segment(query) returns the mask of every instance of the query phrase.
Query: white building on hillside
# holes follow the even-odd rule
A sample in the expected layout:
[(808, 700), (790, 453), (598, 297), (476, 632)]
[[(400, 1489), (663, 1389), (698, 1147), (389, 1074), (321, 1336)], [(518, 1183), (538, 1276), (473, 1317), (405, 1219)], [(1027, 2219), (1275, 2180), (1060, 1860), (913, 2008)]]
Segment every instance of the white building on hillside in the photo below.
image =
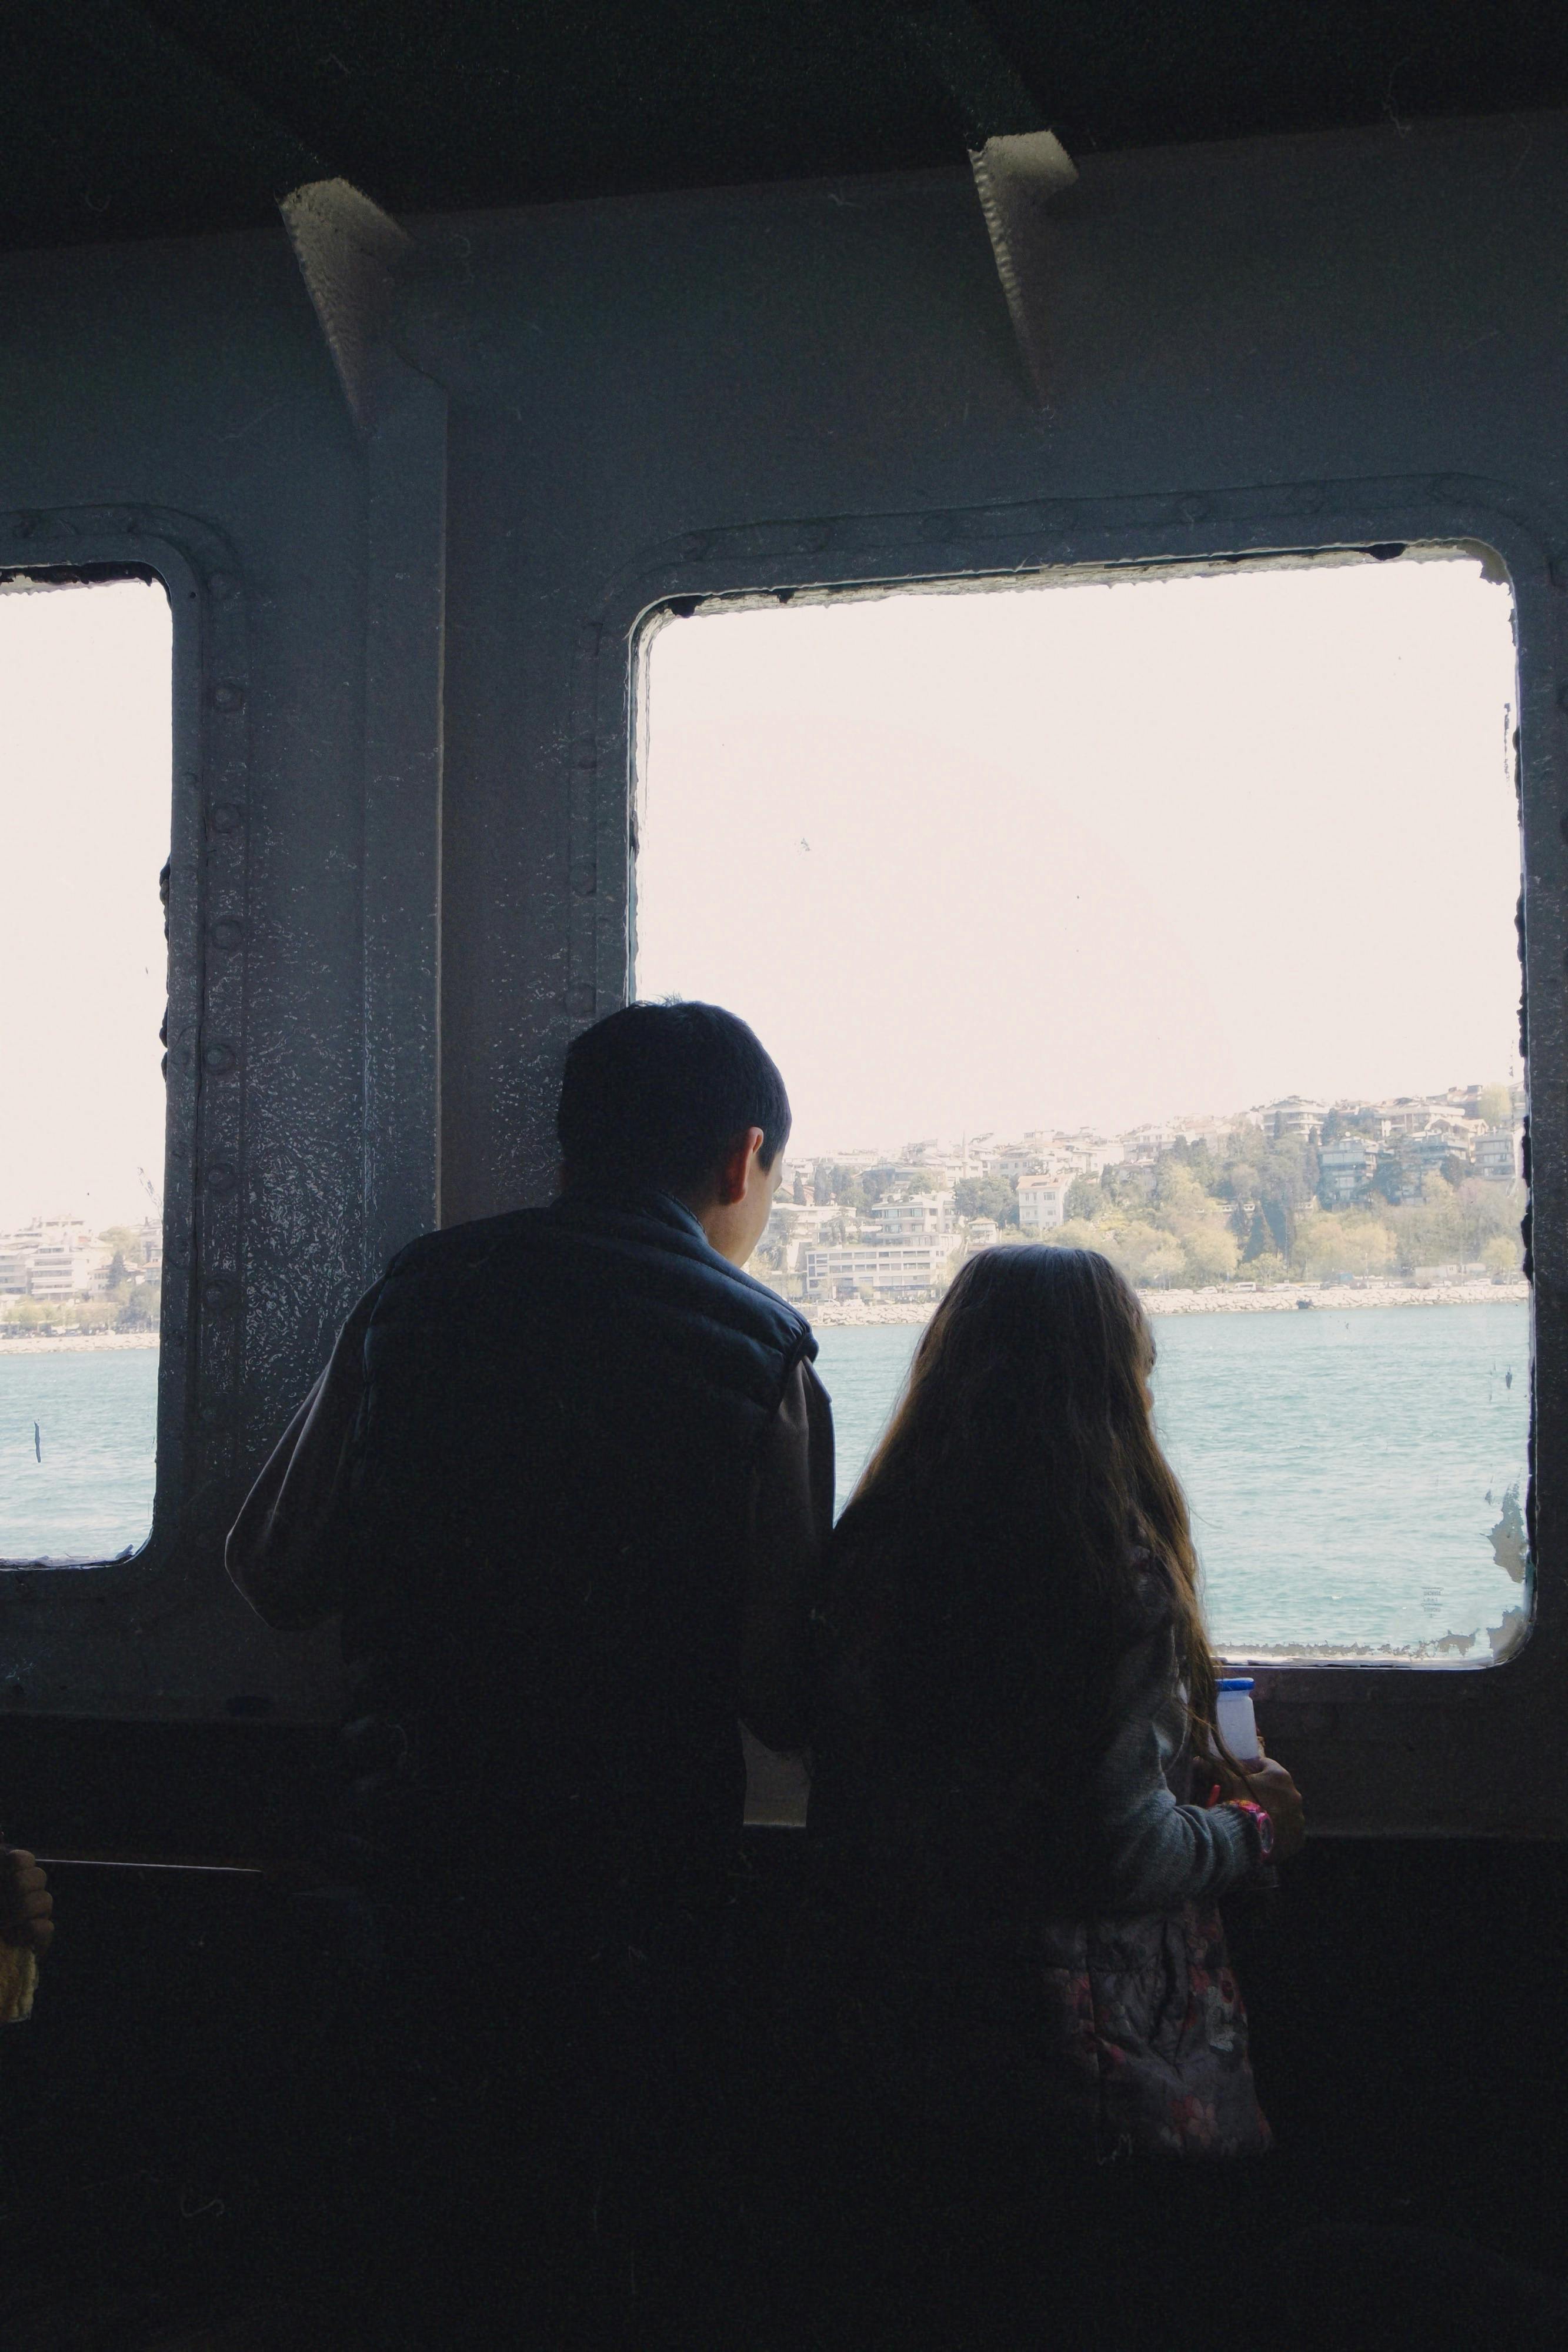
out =
[(1036, 1232), (1061, 1226), (1066, 1217), (1066, 1201), (1070, 1181), (1052, 1176), (1040, 1175), (1020, 1179), (1018, 1186), (1019, 1223), (1023, 1230)]
[(980, 1159), (984, 1176), (1008, 1181), (1016, 1181), (1040, 1171), (1042, 1162), (1039, 1152), (1019, 1144), (1009, 1144), (984, 1153)]
[(879, 1244), (932, 1239), (953, 1231), (953, 1192), (913, 1192), (904, 1197), (878, 1202), (870, 1212), (873, 1231)]
[(1293, 1096), (1280, 1100), (1268, 1107), (1269, 1131), (1276, 1141), (1287, 1139), (1307, 1140), (1321, 1127), (1326, 1115), (1326, 1107), (1319, 1102)]

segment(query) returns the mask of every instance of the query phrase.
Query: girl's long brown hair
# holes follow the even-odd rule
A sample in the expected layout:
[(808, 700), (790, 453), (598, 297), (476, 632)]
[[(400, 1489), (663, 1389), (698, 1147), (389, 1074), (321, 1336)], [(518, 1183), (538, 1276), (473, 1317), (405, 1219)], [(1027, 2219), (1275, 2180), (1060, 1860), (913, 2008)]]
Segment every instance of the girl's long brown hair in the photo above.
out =
[(1092, 1750), (1110, 1736), (1110, 1686), (1119, 1657), (1161, 1618), (1171, 1624), (1194, 1737), (1212, 1746), (1216, 1675), (1196, 1592), (1197, 1571), (1184, 1496), (1154, 1434), (1147, 1390), (1155, 1347), (1137, 1295), (1105, 1257), (1089, 1250), (1021, 1245), (986, 1250), (963, 1265), (922, 1335), (902, 1398), (841, 1520), (829, 1559), (823, 1613), (848, 1649), (875, 1649), (879, 1707), (888, 1728), (923, 1744), (979, 1740), (1001, 1757), (1046, 1744)]

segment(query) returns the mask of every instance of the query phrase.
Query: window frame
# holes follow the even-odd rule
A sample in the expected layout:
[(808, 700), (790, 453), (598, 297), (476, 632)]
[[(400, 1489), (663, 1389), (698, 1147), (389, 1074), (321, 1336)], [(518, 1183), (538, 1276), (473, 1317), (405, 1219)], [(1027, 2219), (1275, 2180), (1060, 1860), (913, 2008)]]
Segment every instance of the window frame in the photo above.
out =
[[(169, 602), (172, 628), (166, 1094), (163, 1180), (163, 1263), (153, 1512), (148, 1538), (129, 1559), (73, 1560), (62, 1567), (0, 1556), (7, 1605), (53, 1623), (58, 1610), (97, 1610), (111, 1595), (151, 1607), (188, 1595), (194, 1552), (218, 1539), (237, 1458), (242, 1348), (243, 1102), (248, 833), (248, 683), (245, 602), (239, 563), (212, 527), (165, 509), (129, 506), (33, 511), (0, 520), (0, 575), (32, 574), (68, 587), (132, 578), (161, 585)], [(29, 1706), (48, 1706), (48, 1696), (29, 1678)], [(37, 1684), (56, 1681), (51, 1664)]]
[(573, 764), (569, 1013), (586, 1022), (625, 1002), (636, 947), (635, 878), (647, 708), (642, 681), (647, 646), (667, 614), (686, 614), (709, 599), (785, 602), (801, 596), (1023, 583), (1068, 572), (1230, 569), (1264, 561), (1305, 562), (1338, 551), (1468, 551), (1494, 562), (1512, 592), (1518, 683), (1517, 776), (1521, 835), (1521, 987), (1528, 1035), (1527, 1215), (1532, 1258), (1529, 1519), (1534, 1572), (1531, 1626), (1507, 1659), (1467, 1667), (1370, 1661), (1251, 1666), (1270, 1741), (1311, 1790), (1318, 1826), (1345, 1834), (1488, 1833), (1555, 1838), (1568, 1832), (1568, 1761), (1559, 1760), (1554, 1720), (1568, 1677), (1568, 1569), (1563, 1531), (1568, 1459), (1568, 1052), (1562, 1003), (1568, 943), (1568, 520), (1529, 494), (1476, 477), (1307, 481), (1231, 492), (1089, 500), (1046, 499), (963, 510), (767, 522), (696, 533), (650, 551), (613, 582), (583, 641)]

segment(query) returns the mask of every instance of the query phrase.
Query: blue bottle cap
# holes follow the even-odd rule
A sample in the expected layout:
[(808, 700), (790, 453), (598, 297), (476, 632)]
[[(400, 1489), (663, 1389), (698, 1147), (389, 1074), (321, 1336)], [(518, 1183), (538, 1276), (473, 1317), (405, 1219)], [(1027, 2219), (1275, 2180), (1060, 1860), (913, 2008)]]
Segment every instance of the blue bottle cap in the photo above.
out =
[(1255, 1686), (1254, 1677), (1235, 1676), (1216, 1679), (1215, 1686), (1216, 1692), (1250, 1692)]

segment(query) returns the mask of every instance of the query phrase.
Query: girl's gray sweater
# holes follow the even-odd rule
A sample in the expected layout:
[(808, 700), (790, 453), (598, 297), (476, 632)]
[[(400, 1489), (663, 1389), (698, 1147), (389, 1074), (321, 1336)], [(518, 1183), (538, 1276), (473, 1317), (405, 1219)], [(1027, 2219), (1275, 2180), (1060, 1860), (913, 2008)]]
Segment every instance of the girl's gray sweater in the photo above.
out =
[(1098, 1833), (1092, 1841), (1102, 1869), (1108, 1912), (1127, 1915), (1174, 1910), (1190, 1898), (1215, 1896), (1251, 1874), (1258, 1856), (1247, 1818), (1228, 1803), (1209, 1809), (1179, 1801), (1193, 1770), (1173, 1635), (1165, 1625), (1127, 1651), (1117, 1672), (1115, 1712), (1119, 1728), (1097, 1767), (1089, 1795)]

